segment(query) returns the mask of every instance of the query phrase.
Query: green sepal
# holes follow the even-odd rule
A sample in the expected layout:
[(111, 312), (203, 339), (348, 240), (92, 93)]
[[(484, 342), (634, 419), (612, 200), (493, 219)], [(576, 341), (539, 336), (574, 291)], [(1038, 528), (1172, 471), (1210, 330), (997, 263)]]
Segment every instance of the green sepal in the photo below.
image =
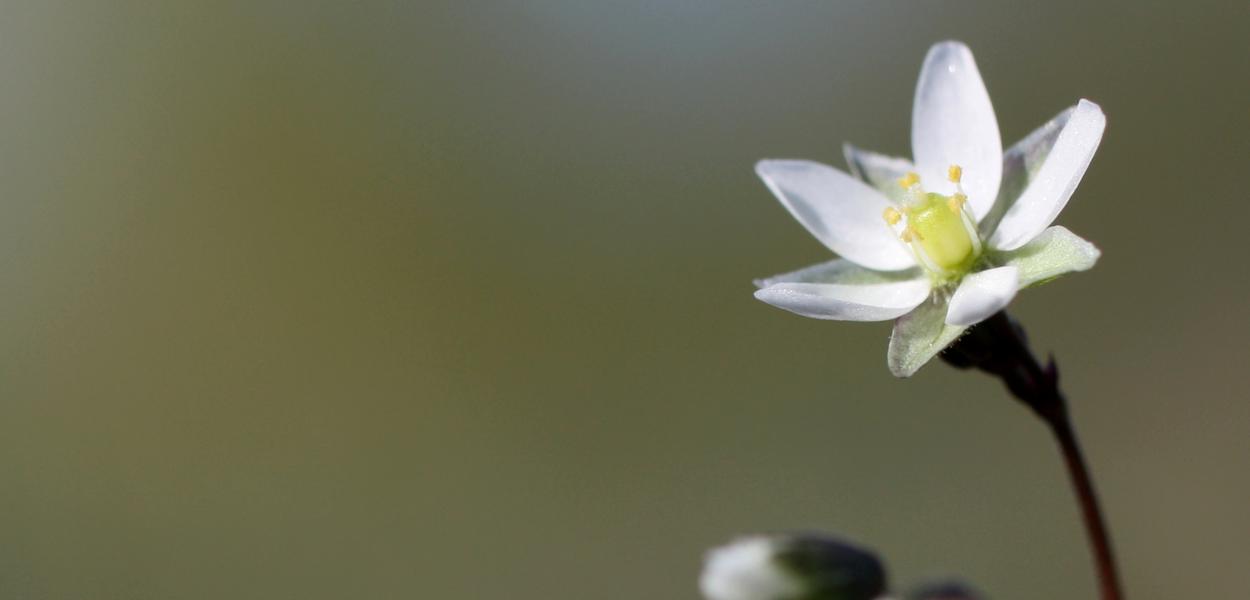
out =
[(942, 293), (934, 293), (931, 297), (911, 312), (896, 321), (889, 344), (887, 360), (890, 371), (897, 377), (910, 377), (930, 360), (958, 338), (967, 328), (963, 326), (953, 326), (945, 323), (948, 304)]
[(992, 253), (990, 259), (993, 263), (1004, 266), (1015, 266), (1019, 272), (1019, 287), (1022, 289), (1029, 286), (1046, 282), (1066, 273), (1088, 270), (1095, 265), (1101, 253), (1093, 244), (1081, 238), (1062, 226), (1052, 226), (1044, 231), (1029, 243), (1013, 251)]

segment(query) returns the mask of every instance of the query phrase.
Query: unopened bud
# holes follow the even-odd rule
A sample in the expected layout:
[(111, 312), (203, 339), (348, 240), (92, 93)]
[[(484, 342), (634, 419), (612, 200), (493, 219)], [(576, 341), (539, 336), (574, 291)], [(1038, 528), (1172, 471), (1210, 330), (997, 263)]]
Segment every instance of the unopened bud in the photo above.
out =
[(709, 600), (873, 600), (883, 596), (886, 587), (884, 567), (873, 553), (830, 537), (805, 534), (801, 535), (764, 535), (745, 537), (709, 552), (699, 584), (703, 595)]

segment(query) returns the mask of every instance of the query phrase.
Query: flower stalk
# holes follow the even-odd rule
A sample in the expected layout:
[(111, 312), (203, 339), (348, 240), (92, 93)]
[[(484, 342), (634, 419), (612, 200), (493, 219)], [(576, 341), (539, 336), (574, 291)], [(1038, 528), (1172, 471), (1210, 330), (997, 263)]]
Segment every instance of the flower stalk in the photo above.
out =
[(1026, 335), (1022, 327), (1003, 310), (974, 327), (941, 355), (947, 363), (962, 369), (974, 368), (1000, 378), (1014, 397), (1026, 405), (1049, 427), (1061, 450), (1080, 509), (1098, 576), (1102, 600), (1124, 600), (1108, 528), (1102, 513), (1091, 476), (1073, 427), (1066, 400), (1058, 385), (1058, 372), (1052, 355), (1043, 368), (1028, 348)]

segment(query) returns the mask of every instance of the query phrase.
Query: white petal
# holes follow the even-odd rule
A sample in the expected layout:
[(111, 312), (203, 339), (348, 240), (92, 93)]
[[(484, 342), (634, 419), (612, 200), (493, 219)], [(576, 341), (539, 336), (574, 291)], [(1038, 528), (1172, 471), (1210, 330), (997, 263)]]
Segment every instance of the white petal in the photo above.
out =
[(979, 220), (978, 226), (983, 239), (989, 239), (997, 227), (1003, 216), (1015, 203), (1037, 174), (1076, 107), (1068, 108), (1016, 143), (1004, 153), (1002, 175), (997, 199), (990, 212)]
[(1100, 142), (1107, 121), (1098, 104), (1082, 99), (1072, 112), (1045, 160), (1019, 198), (1006, 212), (989, 242), (991, 247), (1001, 250), (1011, 250), (1023, 246), (1049, 226), (1065, 206), (1084, 174)]
[(927, 191), (949, 194), (954, 192), (954, 185), (947, 180), (947, 170), (953, 164), (963, 168), (962, 184), (968, 196), (968, 203), (978, 220), (989, 211), (995, 200), (1000, 182), (1002, 166), (1002, 143), (993, 107), (970, 50), (962, 43), (949, 41), (934, 45), (926, 57), (917, 86), (913, 108), (912, 138), (913, 154), (922, 185)]
[(881, 321), (893, 319), (905, 314), (925, 300), (929, 296), (930, 284), (926, 277), (909, 281), (860, 285), (805, 283), (778, 283), (755, 292), (756, 298), (780, 308), (811, 318), (853, 321)]
[(813, 283), (857, 285), (898, 282), (916, 279), (923, 274), (918, 267), (900, 271), (877, 271), (865, 268), (845, 259), (840, 258), (754, 281), (757, 288), (765, 288), (778, 283)]
[(756, 172), (787, 209), (814, 236), (837, 254), (862, 266), (880, 270), (898, 270), (915, 266), (915, 260), (886, 224), (882, 213), (893, 204), (880, 193), (847, 174), (825, 165), (809, 161), (795, 160), (764, 160), (756, 164)]
[(897, 203), (902, 203), (906, 196), (906, 191), (898, 184), (898, 180), (915, 169), (914, 165), (907, 159), (890, 156), (858, 148), (848, 143), (842, 146), (851, 174), (870, 185)]
[(980, 322), (1008, 305), (1018, 290), (1018, 269), (1013, 266), (1005, 266), (978, 272), (965, 277), (951, 298), (945, 321), (948, 325), (967, 326)]

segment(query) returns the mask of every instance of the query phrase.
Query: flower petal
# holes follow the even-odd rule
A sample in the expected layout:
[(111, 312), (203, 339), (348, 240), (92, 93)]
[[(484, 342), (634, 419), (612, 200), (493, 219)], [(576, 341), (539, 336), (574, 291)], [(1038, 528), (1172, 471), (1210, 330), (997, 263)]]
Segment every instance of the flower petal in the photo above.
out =
[(912, 312), (898, 319), (895, 324), (889, 344), (887, 360), (890, 371), (897, 377), (909, 377), (961, 335), (967, 327), (950, 325), (945, 322), (948, 304), (939, 294), (916, 307)]
[(1019, 273), (1019, 287), (1023, 288), (1038, 282), (1043, 282), (1068, 272), (1088, 270), (1094, 266), (1101, 253), (1094, 245), (1061, 226), (1052, 226), (1021, 248), (1002, 254), (1005, 264), (1017, 268)]
[(906, 191), (898, 184), (898, 180), (916, 168), (909, 160), (864, 150), (847, 143), (842, 146), (851, 174), (870, 185), (900, 205), (906, 199)]
[(1040, 169), (1074, 110), (1074, 106), (1068, 108), (1018, 142), (1004, 153), (1002, 177), (997, 198), (990, 212), (980, 219), (978, 226), (983, 239), (988, 239), (994, 232), (1006, 211), (1016, 202)]
[(947, 314), (945, 320), (947, 324), (958, 326), (970, 326), (983, 320), (1008, 305), (1018, 290), (1018, 269), (1013, 266), (1005, 266), (974, 273), (965, 277), (951, 298)]
[(1065, 206), (1084, 174), (1100, 142), (1107, 121), (1098, 104), (1082, 99), (1069, 116), (1046, 158), (1017, 201), (1007, 210), (989, 242), (991, 247), (1002, 250), (1013, 250), (1026, 244), (1052, 223)]
[(963, 171), (962, 184), (974, 215), (979, 219), (989, 211), (996, 197), (1002, 172), (1002, 143), (993, 107), (970, 50), (962, 43), (950, 41), (934, 45), (926, 57), (917, 86), (913, 108), (912, 143), (914, 158), (922, 184), (928, 191), (949, 194), (954, 192), (954, 185), (947, 180), (947, 170), (952, 165), (960, 165)]
[(855, 321), (880, 321), (893, 319), (909, 312), (928, 297), (930, 290), (930, 283), (925, 277), (909, 281), (860, 285), (803, 283), (778, 283), (755, 292), (755, 297), (774, 306), (811, 318)]
[(916, 266), (914, 258), (892, 232), (883, 218), (884, 211), (893, 204), (883, 195), (847, 174), (820, 163), (798, 160), (764, 160), (756, 164), (756, 172), (792, 215), (826, 246), (843, 257), (865, 267), (881, 270), (898, 270)]
[(845, 259), (840, 258), (767, 278), (755, 280), (755, 285), (759, 288), (765, 288), (778, 283), (821, 283), (857, 285), (906, 281), (919, 278), (923, 273), (918, 267), (900, 271), (877, 271), (865, 268)]

